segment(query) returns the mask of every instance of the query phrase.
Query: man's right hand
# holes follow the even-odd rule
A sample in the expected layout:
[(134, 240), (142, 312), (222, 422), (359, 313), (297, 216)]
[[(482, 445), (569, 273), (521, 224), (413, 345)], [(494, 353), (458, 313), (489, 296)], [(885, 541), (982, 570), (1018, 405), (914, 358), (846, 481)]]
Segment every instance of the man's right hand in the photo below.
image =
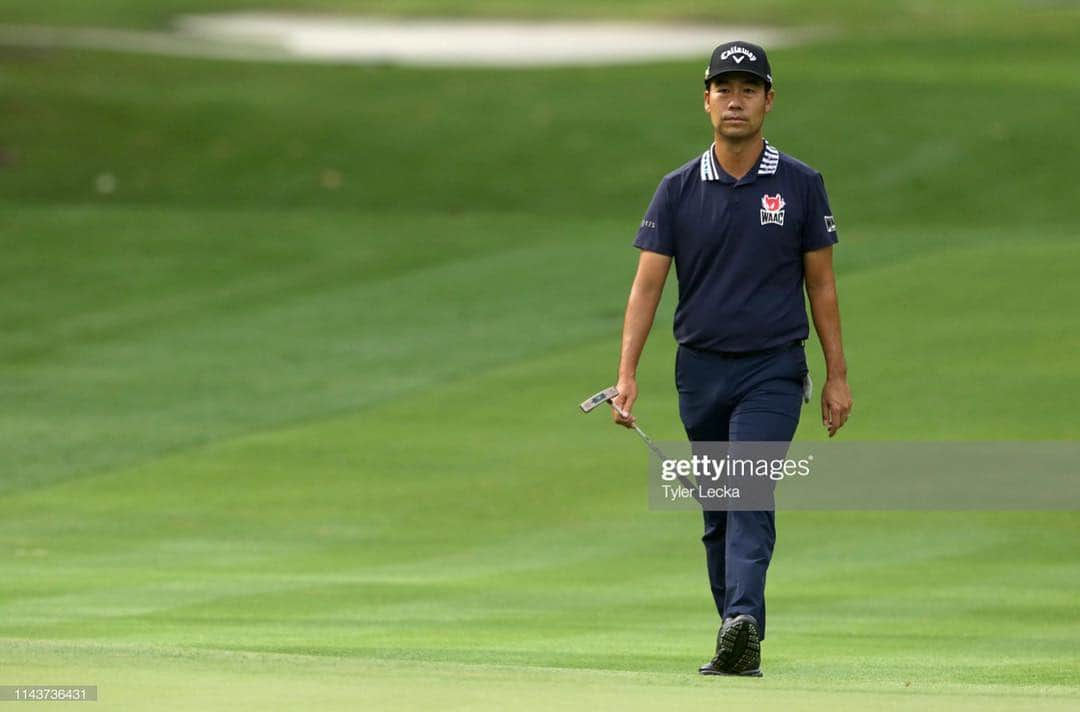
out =
[[(636, 421), (632, 414), (632, 408), (637, 398), (638, 392), (636, 380), (632, 379), (620, 379), (616, 386), (619, 394), (612, 400), (613, 406), (612, 410), (614, 422), (627, 428), (634, 428)], [(620, 409), (627, 417), (620, 416)]]
[(652, 324), (673, 257), (642, 249), (639, 259), (638, 268), (627, 304), (622, 337), (618, 370), (619, 377), (616, 386), (619, 394), (611, 403), (623, 411), (625, 418), (613, 407), (613, 419), (616, 424), (629, 428), (635, 427), (636, 421), (631, 412), (638, 393), (635, 375), (639, 359)]

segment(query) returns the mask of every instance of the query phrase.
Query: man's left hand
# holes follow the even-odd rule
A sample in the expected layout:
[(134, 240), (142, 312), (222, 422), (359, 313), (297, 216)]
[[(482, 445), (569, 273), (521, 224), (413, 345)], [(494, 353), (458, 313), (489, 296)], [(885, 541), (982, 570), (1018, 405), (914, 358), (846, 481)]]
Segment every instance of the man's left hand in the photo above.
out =
[(823, 424), (828, 430), (830, 439), (845, 424), (851, 412), (853, 401), (846, 378), (828, 378), (822, 390), (821, 401)]

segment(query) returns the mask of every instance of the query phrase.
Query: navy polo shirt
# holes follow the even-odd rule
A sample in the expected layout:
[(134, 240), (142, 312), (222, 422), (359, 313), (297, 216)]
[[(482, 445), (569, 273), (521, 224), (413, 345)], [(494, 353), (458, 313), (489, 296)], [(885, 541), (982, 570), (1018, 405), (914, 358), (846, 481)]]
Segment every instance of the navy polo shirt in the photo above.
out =
[(673, 324), (677, 343), (697, 349), (728, 352), (755, 351), (807, 338), (809, 330), (803, 295), (803, 253), (836, 244), (838, 238), (821, 173), (766, 143), (756, 165), (737, 182), (715, 161), (712, 145), (705, 153), (662, 178), (634, 241), (635, 247), (673, 257), (678, 280), (678, 303)]

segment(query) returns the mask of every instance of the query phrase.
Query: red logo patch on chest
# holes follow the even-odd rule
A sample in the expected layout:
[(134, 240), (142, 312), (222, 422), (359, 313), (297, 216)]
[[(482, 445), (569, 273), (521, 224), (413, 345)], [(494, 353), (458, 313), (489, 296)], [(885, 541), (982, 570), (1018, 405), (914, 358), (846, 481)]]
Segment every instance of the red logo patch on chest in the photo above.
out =
[(762, 197), (761, 221), (761, 225), (765, 225), (774, 224), (782, 226), (784, 222), (784, 212), (785, 202), (780, 193), (771, 196), (766, 194)]

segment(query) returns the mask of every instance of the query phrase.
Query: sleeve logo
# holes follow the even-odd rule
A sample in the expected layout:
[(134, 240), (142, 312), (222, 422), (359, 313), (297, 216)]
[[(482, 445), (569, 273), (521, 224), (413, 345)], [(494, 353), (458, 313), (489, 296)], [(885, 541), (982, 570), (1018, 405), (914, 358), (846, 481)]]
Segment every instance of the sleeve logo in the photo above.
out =
[(824, 220), (827, 232), (830, 233), (836, 232), (836, 225), (834, 217), (831, 215), (824, 216)]

